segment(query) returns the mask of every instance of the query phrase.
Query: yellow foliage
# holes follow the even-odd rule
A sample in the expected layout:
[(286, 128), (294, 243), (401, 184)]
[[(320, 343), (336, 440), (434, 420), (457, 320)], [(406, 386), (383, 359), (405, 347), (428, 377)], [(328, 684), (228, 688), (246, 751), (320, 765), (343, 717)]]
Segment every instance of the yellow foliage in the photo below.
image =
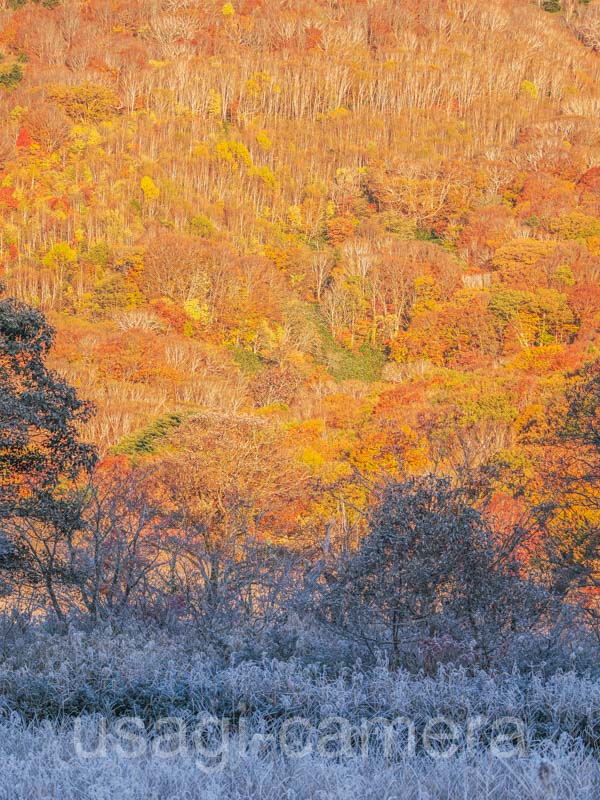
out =
[(261, 71), (259, 72), (255, 72), (246, 82), (245, 87), (246, 95), (254, 99), (257, 99), (264, 95), (265, 91), (271, 86), (272, 79), (269, 73), (265, 71)]
[(497, 250), (492, 259), (492, 265), (498, 270), (520, 271), (535, 264), (541, 259), (551, 254), (556, 247), (556, 242), (541, 241), (534, 239), (516, 239), (509, 242)]
[(197, 322), (204, 322), (208, 321), (209, 313), (208, 305), (205, 303), (200, 303), (197, 298), (193, 298), (184, 302), (183, 306), (186, 313), (190, 320)]
[(42, 260), (43, 265), (50, 269), (59, 269), (69, 264), (73, 263), (76, 259), (76, 251), (69, 246), (66, 242), (60, 242), (53, 245), (45, 255)]
[(272, 149), (272, 143), (266, 131), (262, 130), (256, 135), (256, 140), (259, 145), (262, 149), (266, 151)]
[(539, 91), (536, 85), (532, 82), (527, 80), (523, 80), (521, 84), (521, 94), (530, 97), (534, 99), (538, 99), (539, 95)]
[(210, 158), (210, 149), (206, 144), (201, 142), (196, 144), (192, 148), (191, 153), (194, 157), (202, 159), (206, 159)]
[(288, 208), (288, 219), (292, 227), (297, 229), (301, 229), (303, 224), (302, 213), (300, 206), (295, 205)]
[(600, 236), (600, 221), (597, 217), (577, 212), (572, 212), (550, 222), (550, 230), (561, 238), (569, 240), (585, 239)]
[(320, 453), (312, 447), (307, 447), (302, 451), (301, 458), (303, 463), (312, 468), (317, 468), (323, 466), (325, 463), (325, 459), (321, 453)]
[(147, 201), (156, 200), (159, 196), (160, 192), (154, 183), (151, 177), (146, 175), (141, 180), (140, 186), (144, 194), (144, 196)]
[(230, 146), (229, 142), (225, 140), (220, 140), (215, 147), (215, 155), (219, 161), (230, 163), (234, 169), (237, 169), (237, 164)]
[(433, 278), (429, 276), (419, 276), (415, 281), (415, 289), (417, 297), (415, 304), (415, 313), (435, 308), (436, 304), (439, 299), (439, 288)]
[(9, 116), (10, 120), (15, 122), (20, 120), (23, 115), (27, 113), (28, 109), (29, 108), (17, 105), (11, 109)]
[(48, 90), (47, 96), (63, 109), (67, 115), (74, 119), (94, 121), (107, 119), (119, 108), (120, 102), (116, 94), (110, 89), (102, 85), (89, 82), (67, 87), (60, 85), (51, 86)]
[(587, 242), (588, 249), (591, 254), (595, 256), (600, 256), (600, 235), (598, 236), (593, 236), (588, 239)]
[[(253, 168), (252, 158), (246, 146), (241, 142), (234, 140), (229, 140), (221, 139), (215, 146), (215, 155), (218, 160), (224, 163), (228, 163), (233, 170), (238, 170), (239, 166), (244, 166), (250, 170)], [(251, 174), (259, 174), (257, 170)]]
[(264, 166), (262, 167), (253, 169), (252, 173), (261, 179), (265, 185), (271, 189), (275, 190), (279, 188), (279, 183), (276, 177), (269, 167)]
[(223, 110), (222, 106), (223, 104), (222, 97), (221, 93), (213, 89), (209, 92), (209, 102), (208, 106), (209, 116), (216, 118), (222, 116)]
[(331, 119), (342, 119), (350, 116), (350, 112), (347, 108), (343, 107), (338, 107), (328, 112), (328, 117)]
[(250, 154), (248, 150), (244, 144), (240, 142), (234, 141), (230, 141), (229, 146), (231, 151), (238, 161), (242, 163), (248, 167), (252, 167), (252, 159)]

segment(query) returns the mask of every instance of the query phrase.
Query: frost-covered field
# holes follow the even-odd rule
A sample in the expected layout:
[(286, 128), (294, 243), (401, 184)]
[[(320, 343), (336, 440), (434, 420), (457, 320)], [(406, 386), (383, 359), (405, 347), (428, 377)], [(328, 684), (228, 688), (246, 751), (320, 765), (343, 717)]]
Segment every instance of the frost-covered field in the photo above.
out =
[(578, 673), (493, 675), (446, 669), (431, 678), (389, 670), (384, 666), (334, 670), (304, 663), (269, 659), (239, 662), (208, 654), (184, 637), (79, 633), (70, 636), (26, 633), (17, 647), (5, 646), (0, 672), (0, 798), (15, 800), (38, 798), (180, 800), (201, 798), (474, 798), (543, 798), (595, 800), (600, 796), (600, 680)]
[(463, 798), (473, 800), (520, 798), (543, 798), (596, 800), (600, 795), (600, 770), (596, 761), (577, 744), (545, 745), (524, 758), (507, 760), (495, 758), (483, 751), (470, 756), (458, 755), (446, 760), (435, 760), (425, 756), (404, 759), (390, 765), (377, 758), (337, 763), (311, 756), (299, 759), (260, 757), (234, 761), (224, 770), (211, 775), (199, 770), (193, 757), (164, 760), (149, 757), (130, 759), (117, 756), (82, 761), (74, 755), (71, 732), (50, 724), (24, 727), (16, 722), (5, 722), (0, 725), (2, 769), (1, 798), (8, 800), (43, 798), (114, 800), (190, 800), (194, 798), (247, 798), (281, 800), (285, 798), (365, 798), (370, 800), (392, 798)]

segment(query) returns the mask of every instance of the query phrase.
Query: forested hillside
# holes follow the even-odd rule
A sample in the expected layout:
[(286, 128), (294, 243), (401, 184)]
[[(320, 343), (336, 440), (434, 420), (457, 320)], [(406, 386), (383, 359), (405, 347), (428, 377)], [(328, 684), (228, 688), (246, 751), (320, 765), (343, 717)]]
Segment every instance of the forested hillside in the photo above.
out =
[[(469, 452), (469, 469), (514, 450), (522, 427), (561, 391), (564, 374), (595, 357), (599, 303), (600, 204), (598, 56), (600, 13), (596, 3), (473, 2), (258, 2), (69, 2), (8, 0), (0, 14), (2, 143), (0, 261), (9, 291), (49, 312), (59, 331), (55, 363), (100, 409), (88, 432), (104, 453), (160, 414), (208, 409), (227, 414), (250, 413), (302, 440), (309, 469), (351, 459), (377, 459), (390, 427), (405, 434), (415, 471), (436, 461), (437, 445), (455, 416)], [(446, 447), (444, 470), (465, 459), (459, 447)], [(473, 428), (490, 430), (479, 447), (472, 446)]]
[(83, 430), (104, 455), (167, 457), (190, 475), (189, 460), (215, 488), (230, 480), (269, 533), (321, 538), (325, 523), (349, 541), (360, 532), (366, 480), (376, 481), (382, 473), (405, 477), (431, 471), (479, 484), (506, 523), (517, 520), (545, 491), (538, 480), (553, 432), (552, 416), (575, 372), (598, 356), (600, 249), (600, 8), (596, 3), (450, 0), (389, 2), (141, 2), (7, 0), (0, 14), (1, 80), (0, 265), (8, 293), (45, 311), (59, 331), (52, 363), (97, 409)]
[(340, 800), (344, 798), (594, 800), (600, 795), (600, 50), (600, 0), (0, 0), (0, 721), (3, 776), (0, 798)]
[[(572, 490), (563, 475), (582, 476), (569, 459), (573, 449), (590, 444), (580, 426), (563, 431), (563, 414), (593, 382), (599, 342), (600, 278), (600, 7), (597, 3), (449, 0), (402, 2), (187, 2), (7, 0), (0, 13), (0, 114), (2, 121), (0, 192), (0, 264), (7, 293), (45, 313), (58, 332), (50, 363), (97, 411), (78, 420), (84, 438), (97, 445), (105, 469), (128, 472), (132, 463), (150, 463), (163, 480), (176, 476), (169, 501), (176, 508), (198, 496), (214, 537), (238, 524), (271, 541), (313, 546), (325, 537), (354, 548), (365, 529), (364, 512), (381, 477), (405, 479), (432, 472), (465, 486), (502, 529), (527, 522), (566, 537), (564, 515), (547, 510)], [(586, 561), (576, 548), (569, 561)]]

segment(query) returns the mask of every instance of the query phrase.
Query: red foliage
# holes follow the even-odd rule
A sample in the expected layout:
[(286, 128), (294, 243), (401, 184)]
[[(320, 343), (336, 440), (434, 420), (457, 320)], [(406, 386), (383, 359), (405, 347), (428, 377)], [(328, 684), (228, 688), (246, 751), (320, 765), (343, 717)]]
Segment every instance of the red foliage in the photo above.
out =
[(49, 205), (52, 211), (60, 210), (66, 212), (67, 212), (71, 209), (69, 198), (64, 195), (60, 197), (53, 197), (49, 199)]
[(318, 47), (321, 41), (322, 37), (322, 31), (318, 27), (314, 26), (310, 26), (305, 29), (306, 43), (306, 48), (310, 50)]
[(18, 207), (18, 202), (14, 195), (14, 187), (4, 186), (0, 188), (0, 207), (4, 207), (6, 209), (16, 210)]
[(508, 209), (502, 206), (488, 206), (473, 211), (461, 233), (457, 245), (464, 250), (470, 263), (474, 260), (480, 264), (485, 263), (491, 256), (496, 248), (501, 245), (504, 238), (511, 238), (505, 232), (509, 227), (511, 218)]
[(572, 288), (568, 295), (568, 302), (570, 306), (579, 319), (585, 318), (589, 318), (600, 312), (600, 288), (595, 284), (580, 284)]
[(245, 0), (245, 2), (241, 5), (239, 13), (245, 16), (251, 15), (255, 10), (261, 9), (264, 3), (264, 0)]
[(185, 326), (188, 321), (188, 317), (184, 310), (171, 301), (164, 299), (159, 299), (149, 303), (152, 309), (172, 330), (180, 334), (183, 334)]
[(517, 216), (521, 219), (534, 215), (541, 219), (546, 218), (550, 219), (568, 213), (572, 210), (574, 202), (574, 194), (568, 184), (548, 174), (540, 172), (539, 174), (532, 174), (526, 179), (517, 202)]
[(120, 473), (124, 479), (126, 477), (131, 473), (131, 466), (128, 458), (124, 455), (111, 455), (103, 458), (98, 463), (96, 469), (96, 474), (105, 475), (108, 477)]
[(590, 191), (596, 194), (600, 194), (600, 167), (593, 167), (583, 174), (580, 180), (580, 185), (581, 185)]
[(90, 205), (94, 195), (94, 191), (93, 187), (89, 186), (82, 186), (80, 190), (82, 196), (86, 204), (86, 205)]
[(20, 131), (16, 141), (16, 148), (28, 148), (32, 145), (32, 140), (27, 130), (23, 127)]
[(356, 229), (356, 220), (348, 216), (340, 216), (330, 220), (327, 226), (327, 238), (330, 243), (334, 245), (338, 245), (349, 239), (353, 236)]

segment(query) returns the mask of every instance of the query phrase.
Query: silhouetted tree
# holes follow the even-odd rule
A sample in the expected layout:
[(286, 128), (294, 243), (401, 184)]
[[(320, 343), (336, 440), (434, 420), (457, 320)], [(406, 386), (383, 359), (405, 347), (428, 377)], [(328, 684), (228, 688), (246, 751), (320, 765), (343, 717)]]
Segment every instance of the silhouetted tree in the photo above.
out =
[(78, 398), (76, 391), (45, 364), (56, 334), (41, 312), (11, 297), (0, 300), (0, 558), (5, 565), (15, 565), (19, 554), (18, 543), (10, 538), (10, 521), (16, 519), (51, 520), (60, 527), (60, 519), (67, 520), (71, 512), (62, 497), (61, 486), (84, 472), (91, 472), (97, 457), (93, 447), (80, 441), (78, 427), (92, 412), (92, 406)]
[(381, 490), (370, 515), (370, 531), (357, 550), (335, 574), (326, 575), (322, 613), (327, 622), (373, 650), (388, 650), (393, 663), (398, 664), (412, 651), (428, 649), (430, 656), (445, 649), (451, 657), (468, 654), (470, 660), (488, 665), (497, 651), (518, 631), (530, 629), (543, 609), (543, 592), (523, 577), (515, 555), (515, 545), (523, 536), (516, 535), (503, 544), (482, 515), (466, 502), (463, 492), (444, 479), (426, 477), (402, 483), (390, 483)]

